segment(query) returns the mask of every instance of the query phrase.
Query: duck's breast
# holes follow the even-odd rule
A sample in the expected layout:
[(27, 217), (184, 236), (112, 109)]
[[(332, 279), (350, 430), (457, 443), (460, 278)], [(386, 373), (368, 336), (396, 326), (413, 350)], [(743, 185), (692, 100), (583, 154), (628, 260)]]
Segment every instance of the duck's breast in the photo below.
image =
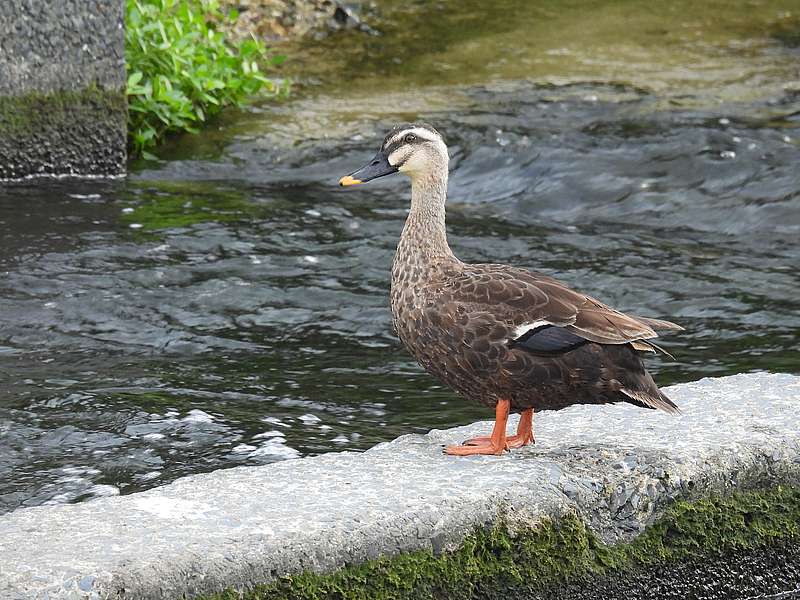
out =
[(508, 359), (509, 348), (507, 342), (510, 330), (509, 326), (497, 320), (489, 313), (470, 313), (468, 307), (459, 302), (448, 302), (440, 303), (433, 300), (410, 307), (401, 306), (396, 325), (397, 333), (403, 343), (423, 368), (465, 396), (490, 405), (511, 391), (501, 372), (501, 366)]

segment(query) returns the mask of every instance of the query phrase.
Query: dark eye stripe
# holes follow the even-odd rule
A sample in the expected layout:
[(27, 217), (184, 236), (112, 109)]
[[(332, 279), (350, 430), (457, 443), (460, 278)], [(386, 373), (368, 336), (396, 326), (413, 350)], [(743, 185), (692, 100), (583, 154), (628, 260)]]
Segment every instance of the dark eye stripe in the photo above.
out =
[[(390, 154), (398, 148), (404, 145), (415, 144), (423, 142), (431, 141), (414, 134), (406, 134), (398, 140), (392, 143), (388, 146), (384, 148), (384, 152), (388, 155)], [(414, 139), (413, 141), (407, 143), (406, 139), (409, 135), (413, 135)]]
[(400, 140), (393, 143), (386, 148), (385, 147), (385, 152), (387, 156), (389, 155), (400, 147), (406, 144), (403, 140)]

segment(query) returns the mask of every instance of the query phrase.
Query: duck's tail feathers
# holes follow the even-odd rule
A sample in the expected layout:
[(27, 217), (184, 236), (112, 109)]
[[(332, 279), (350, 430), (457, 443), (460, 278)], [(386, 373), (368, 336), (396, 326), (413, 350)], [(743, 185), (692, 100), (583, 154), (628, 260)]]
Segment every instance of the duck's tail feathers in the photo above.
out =
[(630, 399), (635, 401), (634, 403), (643, 405), (655, 409), (664, 411), (668, 413), (677, 415), (682, 413), (677, 405), (658, 389), (655, 389), (657, 396), (651, 393), (627, 388), (622, 388), (620, 391)]
[(668, 330), (681, 331), (685, 329), (681, 326), (672, 322), (658, 319), (635, 316), (634, 318), (638, 321), (648, 326), (655, 331), (664, 330)]
[(659, 345), (649, 340), (636, 340), (629, 343), (634, 350), (641, 352), (647, 352), (654, 353), (659, 352), (674, 360), (674, 356)]

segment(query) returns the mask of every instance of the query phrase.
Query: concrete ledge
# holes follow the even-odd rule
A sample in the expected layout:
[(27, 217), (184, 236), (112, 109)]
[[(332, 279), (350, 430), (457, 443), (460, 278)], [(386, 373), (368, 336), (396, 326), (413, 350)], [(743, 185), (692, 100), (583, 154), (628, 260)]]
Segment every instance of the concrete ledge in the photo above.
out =
[(127, 130), (126, 120), (127, 104), (124, 90), (107, 90), (91, 87), (75, 92), (32, 93), (17, 97), (0, 97), (0, 180), (12, 180), (38, 176), (119, 176), (125, 173)]
[[(143, 493), (66, 506), (20, 509), (0, 519), (0, 598), (184, 598), (242, 590), (280, 580), (265, 598), (284, 592), (303, 597), (292, 585), (317, 586), (320, 573), (349, 573), (367, 561), (368, 573), (396, 577), (391, 561), (419, 564), (458, 558), (459, 573), (477, 571), (468, 593), (474, 597), (493, 597), (492, 578), (521, 597), (589, 598), (601, 587), (587, 588), (585, 582), (626, 593), (642, 578), (660, 574), (659, 585), (686, 585), (688, 572), (701, 579), (729, 572), (737, 581), (750, 580), (760, 592), (800, 587), (800, 543), (797, 520), (800, 509), (800, 376), (750, 373), (671, 387), (669, 393), (685, 411), (680, 418), (629, 407), (578, 407), (537, 416), (537, 446), (498, 457), (451, 458), (441, 455), (441, 446), (486, 431), (487, 423), (417, 436), (405, 436), (361, 454), (341, 453), (189, 477)], [(409, 589), (414, 581), (395, 582), (399, 598), (432, 596), (429, 578), (427, 591)], [(753, 577), (753, 572), (779, 563), (782, 570), (768, 582)], [(486, 551), (526, 557), (528, 562), (496, 561)], [(542, 593), (543, 573), (553, 573), (559, 588)], [(529, 557), (536, 556), (550, 571), (535, 570)], [(596, 557), (576, 566), (575, 555)], [(484, 564), (494, 564), (492, 573), (478, 573)], [(303, 571), (313, 573), (293, 579), (279, 579)]]

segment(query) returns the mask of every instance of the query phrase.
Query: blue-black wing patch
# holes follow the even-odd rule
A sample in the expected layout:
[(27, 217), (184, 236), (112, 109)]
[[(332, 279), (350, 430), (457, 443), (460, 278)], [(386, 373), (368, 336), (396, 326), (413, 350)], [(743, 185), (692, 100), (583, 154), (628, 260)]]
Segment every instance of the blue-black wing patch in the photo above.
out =
[(509, 346), (522, 348), (532, 353), (550, 355), (566, 353), (589, 342), (587, 340), (561, 327), (550, 325), (545, 325), (528, 331), (521, 336), (511, 341)]

